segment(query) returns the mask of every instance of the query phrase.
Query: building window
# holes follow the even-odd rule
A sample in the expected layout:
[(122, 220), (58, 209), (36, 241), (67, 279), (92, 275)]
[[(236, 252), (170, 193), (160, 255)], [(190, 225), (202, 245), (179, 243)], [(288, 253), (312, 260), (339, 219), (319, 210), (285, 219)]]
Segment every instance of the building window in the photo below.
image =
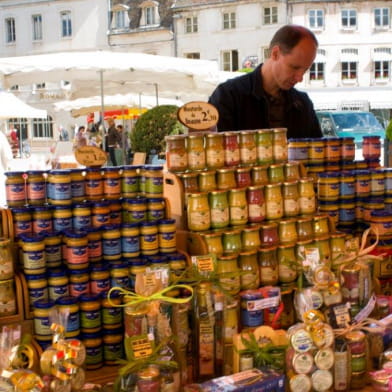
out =
[(185, 20), (185, 33), (194, 33), (198, 32), (198, 18), (194, 16), (195, 17), (187, 17)]
[(237, 71), (238, 69), (238, 52), (237, 50), (234, 50), (230, 51), (226, 51), (222, 52), (222, 60), (223, 70), (226, 71)]
[(309, 10), (308, 12), (309, 24), (310, 28), (316, 29), (320, 29), (324, 27), (324, 11), (319, 9), (315, 9), (317, 10)]
[(16, 37), (15, 20), (14, 18), (7, 18), (5, 19), (6, 35), (6, 42), (8, 43), (12, 43), (16, 41)]
[(53, 138), (53, 121), (52, 117), (48, 116), (47, 119), (33, 119), (33, 138), (45, 139), (49, 139)]
[(200, 53), (196, 52), (193, 52), (189, 53), (185, 53), (184, 56), (185, 58), (192, 59), (200, 59)]
[(140, 27), (145, 27), (158, 26), (160, 23), (160, 21), (158, 9), (159, 4), (155, 1), (145, 1), (139, 5), (142, 9), (142, 13), (140, 23)]
[(357, 25), (357, 14), (356, 10), (352, 9), (346, 9), (341, 11), (341, 21), (342, 27), (348, 29), (352, 29), (356, 27)]
[(117, 11), (113, 13), (113, 17), (114, 21), (113, 26), (115, 29), (123, 29), (129, 26), (126, 25), (126, 11), (122, 10), (121, 11)]
[(342, 68), (341, 72), (341, 76), (343, 80), (353, 80), (357, 79), (357, 62), (353, 61), (343, 61), (341, 64)]
[(264, 11), (263, 20), (265, 25), (275, 24), (278, 23), (278, 8), (276, 7), (266, 7), (262, 10)]
[(236, 14), (235, 12), (232, 12), (228, 13), (224, 13), (223, 16), (223, 29), (232, 29), (236, 28)]
[(390, 70), (390, 62), (388, 61), (375, 61), (374, 64), (374, 78), (377, 80), (383, 79), (387, 79), (389, 78)]
[(33, 41), (38, 41), (42, 40), (42, 15), (38, 15), (40, 14), (36, 15), (33, 15), (32, 18), (33, 37)]
[(325, 64), (321, 62), (316, 62), (314, 63), (313, 63), (309, 71), (310, 76), (310, 80), (324, 80), (325, 76), (324, 67), (325, 69)]
[(375, 27), (378, 28), (388, 28), (390, 24), (390, 15), (389, 8), (375, 8), (374, 11), (374, 19)]
[(72, 35), (72, 25), (71, 12), (69, 11), (64, 11), (60, 13), (61, 17), (61, 26), (62, 32), (61, 30), (62, 37), (71, 37)]

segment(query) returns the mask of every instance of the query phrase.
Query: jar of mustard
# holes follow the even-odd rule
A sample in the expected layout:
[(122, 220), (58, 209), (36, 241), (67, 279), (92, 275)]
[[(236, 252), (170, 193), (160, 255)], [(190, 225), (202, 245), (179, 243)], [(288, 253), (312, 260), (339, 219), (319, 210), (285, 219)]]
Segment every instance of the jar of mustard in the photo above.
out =
[(264, 189), (265, 191), (266, 215), (266, 219), (270, 220), (277, 219), (281, 219), (283, 216), (283, 201), (282, 192), (281, 188), (282, 188), (280, 183), (276, 184), (267, 184)]
[(89, 227), (86, 229), (88, 241), (88, 258), (89, 262), (94, 262), (101, 261), (102, 259), (102, 234), (100, 229), (98, 228)]
[(103, 259), (110, 261), (119, 260), (121, 257), (122, 248), (121, 250), (121, 236), (120, 225), (106, 225), (102, 227), (102, 241)]
[(147, 198), (143, 197), (139, 197), (135, 198), (132, 198), (127, 200), (128, 204), (128, 222), (133, 223), (139, 223), (147, 220)]
[(139, 257), (140, 252), (140, 240), (139, 236), (140, 232), (139, 225), (138, 223), (124, 223), (121, 227), (121, 253), (123, 258)]
[(61, 315), (67, 312), (68, 316), (66, 328), (66, 337), (73, 337), (79, 335), (80, 331), (79, 303), (78, 299), (74, 297), (70, 296), (64, 296), (57, 299), (55, 303)]
[(233, 189), (229, 191), (229, 204), (230, 224), (234, 226), (246, 224), (248, 220), (248, 207), (246, 195), (246, 188), (236, 188), (238, 189)]
[(142, 222), (140, 225), (140, 247), (142, 255), (156, 255), (159, 251), (158, 230), (158, 226), (156, 222)]
[(308, 177), (304, 177), (299, 180), (299, 213), (305, 215), (310, 214), (314, 214), (316, 210), (316, 198), (314, 188), (314, 180)]
[(69, 205), (72, 203), (71, 184), (71, 176), (70, 170), (64, 170), (50, 170), (48, 177), (48, 198), (49, 202), (53, 205)]
[(304, 241), (315, 238), (314, 237), (313, 226), (313, 219), (310, 215), (310, 217), (302, 217), (297, 219), (296, 222), (297, 232), (299, 242), (300, 241)]
[(166, 161), (168, 170), (174, 172), (180, 172), (185, 171), (188, 167), (188, 154), (186, 146), (186, 142), (187, 140), (185, 135), (170, 135), (165, 137), (166, 147)]
[(240, 158), (241, 164), (247, 166), (255, 164), (257, 160), (257, 155), (255, 135), (255, 131), (239, 131), (239, 136)]
[(283, 220), (280, 220), (278, 224), (279, 240), (280, 243), (283, 244), (295, 242), (298, 240), (298, 236), (296, 228), (296, 220), (294, 219), (287, 219)]
[(61, 268), (56, 268), (47, 270), (48, 290), (49, 300), (56, 301), (60, 297), (67, 295), (69, 295), (69, 289), (68, 285), (69, 283), (69, 279), (66, 270)]
[(164, 254), (171, 253), (176, 251), (176, 223), (175, 219), (167, 218), (169, 219), (163, 219), (158, 222), (158, 239), (159, 249), (160, 253)]
[(202, 192), (207, 192), (215, 190), (217, 188), (216, 179), (216, 172), (213, 170), (209, 170), (205, 171), (199, 172), (198, 179), (199, 191)]
[(273, 158), (275, 163), (277, 163), (284, 162), (288, 160), (287, 135), (287, 129), (285, 128), (274, 128), (273, 131)]
[(101, 227), (110, 223), (110, 212), (109, 201), (94, 201), (93, 203), (92, 201), (91, 212), (91, 221), (92, 227), (100, 228)]
[(269, 183), (273, 184), (277, 183), (281, 183), (285, 181), (284, 170), (284, 165), (283, 163), (280, 163), (276, 164), (271, 164), (268, 169), (268, 175)]
[(278, 223), (276, 222), (263, 222), (260, 226), (260, 233), (261, 247), (269, 247), (278, 245), (279, 241), (278, 227)]
[(262, 165), (267, 164), (271, 164), (273, 161), (273, 131), (270, 129), (258, 129), (255, 136), (256, 137), (257, 155), (257, 163)]
[(251, 168), (249, 167), (240, 167), (236, 169), (235, 174), (236, 183), (238, 188), (244, 188), (250, 186), (251, 186), (252, 182), (251, 175)]
[(284, 165), (284, 177), (285, 181), (290, 182), (299, 180), (301, 176), (300, 173), (300, 163), (296, 161), (289, 161), (291, 162), (286, 162)]
[(0, 237), (0, 274), (1, 280), (5, 280), (13, 278), (14, 274), (14, 265), (13, 258), (11, 250), (11, 243), (9, 238)]
[(188, 135), (187, 140), (188, 170), (203, 170), (206, 166), (206, 160), (204, 144), (204, 135), (200, 133), (193, 133)]
[(34, 206), (32, 211), (33, 223), (33, 233), (39, 234), (40, 233), (46, 231), (52, 231), (53, 229), (52, 212), (52, 208), (49, 206)]
[[(41, 205), (45, 202), (46, 198), (46, 180), (47, 172), (40, 170), (36, 170), (32, 171), (27, 171), (27, 198), (28, 204), (33, 205)], [(48, 196), (49, 198), (49, 191)]]
[(232, 253), (236, 253), (236, 254), (240, 253), (242, 249), (242, 245), (241, 230), (239, 229), (229, 229), (223, 231), (222, 235), (223, 253), (225, 254)]
[(250, 225), (245, 227), (241, 229), (242, 246), (242, 250), (247, 251), (257, 249), (261, 246), (260, 235), (260, 226), (258, 225)]
[(76, 297), (78, 297), (84, 294), (88, 294), (90, 291), (90, 277), (88, 269), (82, 269), (78, 270), (69, 270), (69, 295)]
[(216, 178), (217, 188), (220, 190), (227, 190), (232, 189), (237, 187), (237, 185), (235, 173), (235, 169), (233, 168), (221, 168), (216, 170)]
[(103, 191), (105, 199), (118, 199), (121, 194), (121, 186), (120, 171), (118, 167), (104, 167), (103, 170)]
[(72, 211), (70, 206), (62, 205), (54, 205), (53, 208), (52, 216), (53, 222), (53, 227), (54, 231), (61, 232), (70, 229), (72, 229)]
[(209, 193), (209, 204), (210, 210), (211, 228), (216, 229), (223, 228), (228, 226), (230, 221), (229, 212), (229, 207), (227, 191), (223, 190), (216, 190), (218, 191), (213, 191)]
[(319, 200), (326, 201), (336, 201), (339, 199), (340, 187), (340, 172), (325, 172), (323, 173), (319, 173), (318, 177), (317, 188), (317, 195)]
[(298, 186), (298, 180), (286, 182), (282, 184), (283, 208), (285, 217), (290, 217), (297, 216), (299, 212), (299, 205), (298, 198), (299, 200)]
[(103, 181), (102, 170), (99, 168), (87, 168), (85, 176), (85, 192), (87, 200), (99, 200), (103, 198), (104, 191), (103, 188)]
[(15, 207), (11, 209), (13, 220), (15, 237), (17, 237), (21, 234), (26, 233), (32, 233), (33, 228), (32, 217), (32, 210), (28, 207)]
[(206, 161), (207, 167), (211, 169), (215, 169), (223, 167), (225, 163), (224, 137), (224, 135), (220, 133), (210, 133), (205, 136), (206, 147), (205, 145), (206, 151)]
[(250, 251), (241, 252), (238, 259), (239, 267), (243, 274), (240, 276), (241, 290), (255, 289), (259, 288), (260, 284), (260, 278), (258, 262), (258, 253), (257, 249), (249, 250)]
[(325, 156), (325, 143), (324, 139), (320, 138), (311, 138), (310, 140), (309, 138), (308, 153), (308, 162), (311, 163), (317, 163), (324, 162)]
[(186, 173), (178, 173), (177, 175), (181, 181), (184, 190), (184, 194), (197, 192), (199, 191), (198, 178), (199, 174), (196, 172), (188, 172)]
[(80, 315), (80, 326), (83, 333), (88, 332), (98, 332), (101, 328), (101, 322), (102, 324), (101, 315), (101, 303), (100, 296), (96, 294), (84, 294), (79, 297)]
[(73, 269), (77, 269), (84, 268), (88, 267), (88, 239), (87, 232), (83, 230), (67, 230), (64, 234), (64, 238), (66, 245), (66, 259), (68, 268)]
[(45, 250), (44, 236), (39, 234), (22, 234), (21, 237), (23, 253), (23, 266), (25, 271), (28, 270), (32, 271), (33, 270), (45, 270), (46, 267)]
[(159, 165), (144, 165), (143, 175), (145, 179), (145, 184), (144, 195), (148, 198), (159, 197), (163, 197), (163, 166)]
[(232, 166), (236, 166), (240, 164), (240, 150), (238, 137), (238, 133), (236, 132), (225, 132), (224, 135), (224, 146), (225, 162), (225, 166), (232, 167)]
[(238, 258), (237, 254), (232, 254), (228, 255), (220, 255), (217, 259), (217, 274), (219, 282), (222, 288), (226, 291), (231, 295), (237, 295), (240, 291), (241, 286), (239, 272), (240, 270), (238, 266)]
[(92, 265), (90, 273), (90, 292), (93, 294), (98, 294), (106, 292), (110, 289), (110, 274), (108, 266), (100, 263), (97, 263)]
[(210, 231), (212, 232), (200, 233), (200, 234), (204, 241), (206, 245), (207, 251), (208, 252), (206, 253), (219, 255), (223, 253), (222, 232), (220, 231)]
[(278, 246), (278, 271), (279, 281), (282, 283), (289, 283), (294, 281), (297, 277), (297, 262), (295, 254), (295, 244), (286, 244), (284, 245), (282, 244)]
[(258, 249), (258, 262), (260, 278), (260, 284), (263, 286), (270, 286), (268, 285), (275, 286), (278, 282), (278, 266), (277, 247), (275, 246), (271, 246), (273, 247), (261, 248)]
[(72, 224), (73, 228), (77, 230), (87, 228), (85, 227), (90, 227), (92, 223), (91, 214), (91, 203), (89, 202), (83, 202), (81, 203), (77, 203), (72, 206)]
[(71, 195), (72, 201), (73, 203), (78, 202), (82, 202), (85, 198), (85, 173), (83, 169), (71, 169), (70, 171), (71, 185)]
[(23, 206), (27, 201), (27, 193), (25, 179), (23, 178), (24, 172), (17, 172), (13, 171), (11, 172), (5, 172), (6, 179), (5, 182), (6, 200), (8, 206), (13, 207)]
[(138, 194), (139, 190), (139, 171), (142, 166), (134, 165), (127, 165), (123, 167), (121, 173), (121, 193), (124, 198), (134, 197)]
[(253, 166), (251, 170), (251, 185), (264, 185), (268, 184), (268, 165), (262, 165), (260, 166)]
[(353, 161), (355, 158), (355, 141), (354, 137), (345, 137), (341, 138), (341, 159), (344, 161)]
[(211, 224), (210, 209), (208, 199), (208, 194), (205, 192), (201, 192), (199, 193), (193, 193), (187, 195), (187, 222), (189, 230), (194, 231), (202, 231), (210, 229)]

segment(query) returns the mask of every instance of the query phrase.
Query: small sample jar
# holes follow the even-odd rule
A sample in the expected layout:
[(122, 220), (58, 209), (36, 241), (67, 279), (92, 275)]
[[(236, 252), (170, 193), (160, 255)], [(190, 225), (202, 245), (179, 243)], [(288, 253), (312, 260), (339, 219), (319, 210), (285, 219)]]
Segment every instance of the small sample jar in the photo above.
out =
[(99, 200), (103, 198), (104, 191), (103, 188), (103, 182), (102, 169), (98, 168), (87, 168), (85, 176), (85, 193), (87, 200)]
[(40, 171), (34, 170), (36, 171), (27, 171), (27, 198), (28, 204), (33, 205), (41, 205), (45, 202), (46, 196), (46, 183), (45, 179), (44, 174), (46, 175), (45, 171)]
[(206, 164), (208, 168), (213, 169), (224, 167), (225, 161), (224, 139), (224, 135), (220, 133), (208, 133), (205, 137), (206, 160)]
[(208, 230), (211, 224), (210, 209), (208, 199), (208, 194), (205, 192), (198, 193), (187, 194), (187, 218), (188, 226), (189, 230), (194, 231), (201, 231)]
[(353, 161), (355, 158), (355, 144), (354, 137), (345, 137), (341, 138), (341, 160), (344, 161)]
[(211, 228), (216, 229), (227, 227), (229, 224), (229, 211), (228, 196), (228, 192), (224, 190), (216, 190), (218, 191), (213, 191), (208, 194), (210, 211)]
[(224, 154), (225, 166), (230, 167), (234, 166), (238, 166), (240, 163), (240, 150), (238, 137), (238, 133), (236, 132), (225, 132), (224, 135)]
[(140, 225), (140, 247), (142, 255), (154, 255), (159, 252), (158, 231), (158, 227), (157, 223), (153, 222), (142, 222)]
[(204, 144), (204, 135), (200, 133), (196, 133), (192, 134), (189, 134), (187, 138), (187, 143), (188, 169), (190, 170), (203, 170), (206, 166), (206, 160)]
[(143, 197), (140, 197), (136, 198), (132, 198), (127, 200), (128, 204), (128, 221), (131, 223), (138, 223), (147, 220), (147, 198)]
[(107, 292), (110, 288), (110, 274), (109, 270), (107, 266), (103, 264), (93, 264), (91, 268), (90, 275), (90, 290), (91, 294), (99, 294), (103, 292)]
[(165, 137), (166, 145), (166, 161), (168, 170), (172, 172), (180, 172), (185, 171), (188, 167), (188, 154), (186, 144), (187, 139), (185, 135), (170, 135)]
[(199, 172), (198, 179), (199, 191), (202, 192), (207, 192), (215, 190), (217, 188), (216, 179), (216, 172), (213, 170), (207, 170), (205, 171)]
[(255, 135), (255, 131), (239, 131), (239, 136), (240, 158), (241, 165), (248, 166), (255, 164), (257, 161), (257, 153)]
[(69, 283), (69, 279), (67, 274), (65, 270), (60, 268), (53, 269), (47, 270), (48, 290), (49, 300), (55, 301), (60, 297), (69, 295), (69, 289), (68, 285)]
[(325, 141), (325, 161), (328, 162), (338, 162), (341, 158), (341, 142), (340, 138), (326, 138)]
[(256, 137), (257, 159), (257, 163), (263, 165), (265, 164), (270, 165), (273, 161), (273, 131), (270, 129), (258, 129), (255, 136)]
[(48, 201), (53, 205), (69, 205), (72, 203), (71, 184), (71, 179), (70, 170), (50, 170), (48, 177)]
[(317, 195), (319, 200), (326, 201), (336, 201), (339, 199), (340, 187), (340, 172), (325, 172), (323, 173), (319, 173), (318, 177), (317, 188)]
[(228, 199), (229, 207), (230, 225), (234, 226), (246, 224), (248, 220), (248, 207), (246, 195), (246, 188), (236, 188), (238, 189), (233, 189), (229, 191)]
[(92, 223), (91, 216), (91, 205), (88, 201), (84, 203), (77, 203), (72, 206), (72, 225), (74, 229), (78, 230), (83, 229), (87, 227), (90, 227)]
[(23, 177), (24, 173), (22, 172), (18, 172), (12, 171), (14, 172), (5, 172), (6, 179), (5, 182), (5, 188), (7, 205), (10, 207), (15, 207), (22, 206), (26, 203), (27, 199), (27, 193), (25, 181)]
[(234, 168), (221, 168), (216, 170), (216, 181), (218, 190), (227, 190), (232, 189), (237, 187), (236, 177)]
[(84, 170), (82, 169), (71, 169), (70, 171), (71, 185), (71, 194), (72, 202), (82, 202), (85, 198), (85, 183)]
[(121, 193), (124, 198), (134, 197), (138, 194), (139, 190), (139, 172), (140, 166), (132, 165), (127, 165), (123, 167), (121, 174)]
[(121, 194), (121, 185), (120, 172), (118, 167), (105, 167), (103, 170), (103, 191), (105, 199), (118, 199)]
[(108, 261), (119, 260), (121, 257), (121, 236), (120, 225), (106, 225), (102, 227), (102, 241), (103, 259)]
[(164, 198), (148, 198), (147, 201), (147, 220), (150, 221), (157, 221), (165, 218), (166, 216), (166, 203)]

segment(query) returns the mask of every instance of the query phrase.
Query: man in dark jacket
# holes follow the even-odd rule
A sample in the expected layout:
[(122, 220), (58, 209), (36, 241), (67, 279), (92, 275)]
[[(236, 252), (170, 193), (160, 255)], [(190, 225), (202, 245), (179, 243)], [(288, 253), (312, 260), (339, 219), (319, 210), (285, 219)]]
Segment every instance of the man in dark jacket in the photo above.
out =
[(218, 86), (210, 97), (209, 102), (215, 106), (219, 113), (219, 120), (217, 126), (219, 131), (243, 130), (284, 127), (288, 129), (287, 138), (321, 137), (322, 133), (311, 101), (306, 93), (298, 91), (294, 87), (296, 83), (302, 81), (304, 73), (309, 69), (316, 55), (318, 44), (317, 39), (311, 31), (301, 26), (293, 25), (286, 25), (279, 29), (275, 34), (270, 43), (270, 57), (252, 72), (226, 81)]

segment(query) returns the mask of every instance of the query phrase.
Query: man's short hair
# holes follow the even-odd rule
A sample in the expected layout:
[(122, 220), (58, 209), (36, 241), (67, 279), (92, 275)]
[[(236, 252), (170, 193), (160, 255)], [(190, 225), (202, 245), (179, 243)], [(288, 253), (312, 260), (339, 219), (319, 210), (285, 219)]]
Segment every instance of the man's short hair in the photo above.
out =
[(271, 40), (269, 48), (271, 50), (274, 46), (278, 45), (284, 54), (290, 53), (293, 48), (298, 45), (298, 44), (302, 39), (307, 38), (313, 40), (317, 48), (318, 42), (316, 37), (313, 32), (303, 26), (297, 25), (286, 25), (278, 29)]

